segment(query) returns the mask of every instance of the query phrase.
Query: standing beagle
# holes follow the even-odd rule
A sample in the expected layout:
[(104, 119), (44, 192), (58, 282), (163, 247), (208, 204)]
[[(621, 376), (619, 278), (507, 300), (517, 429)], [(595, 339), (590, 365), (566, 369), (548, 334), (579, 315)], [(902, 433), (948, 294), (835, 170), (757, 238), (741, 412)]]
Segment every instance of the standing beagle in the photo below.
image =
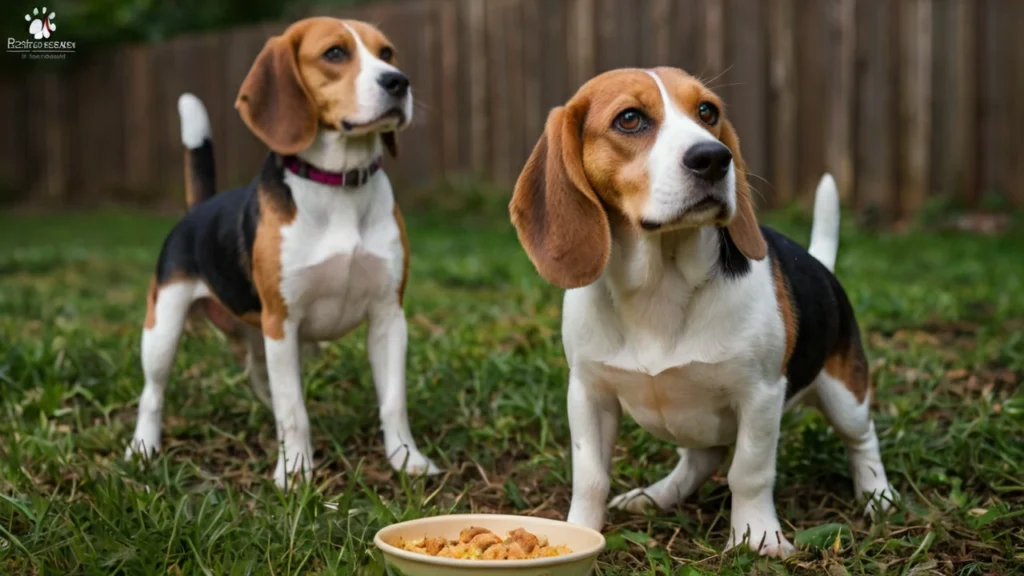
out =
[(439, 471), (415, 446), (407, 416), (405, 377), (407, 326), (402, 307), (410, 253), (402, 219), (387, 176), (380, 170), (383, 147), (396, 154), (395, 133), (410, 125), (414, 103), (409, 81), (396, 66), (394, 47), (380, 31), (365, 23), (318, 17), (298, 22), (265, 44), (242, 85), (235, 105), (245, 123), (271, 150), (257, 178), (247, 186), (215, 194), (213, 157), (207, 113), (199, 99), (187, 93), (179, 99), (189, 212), (169, 233), (160, 254), (150, 289), (141, 346), (145, 385), (140, 399), (137, 426), (126, 457), (159, 451), (164, 391), (187, 313), (197, 307), (224, 332), (244, 338), (248, 346), (248, 369), (256, 391), (272, 405), (279, 445), (275, 482), (283, 487), (294, 472), (309, 480), (313, 464), (309, 422), (302, 395), (300, 344), (337, 339), (368, 321), (367, 348), (378, 398), (386, 452), (393, 467), (416, 475)]
[(509, 208), (520, 241), (541, 276), (565, 289), (562, 334), (569, 367), (568, 406), (572, 443), (573, 491), (568, 521), (599, 530), (604, 522), (611, 460), (622, 408), (653, 435), (681, 444), (679, 464), (664, 480), (614, 498), (609, 506), (639, 512), (652, 505), (667, 510), (694, 492), (725, 458), (727, 445), (736, 444), (727, 479), (733, 496), (729, 548), (743, 542), (764, 554), (783, 556), (792, 549), (777, 519), (773, 498), (777, 447), (783, 408), (801, 399), (820, 408), (847, 445), (856, 495), (870, 497), (868, 510), (887, 509), (895, 496), (887, 480), (869, 410), (869, 375), (858, 327), (846, 294), (832, 273), (838, 245), (839, 203), (834, 181), (826, 175), (818, 187), (810, 252), (773, 230), (758, 226), (736, 133), (724, 114), (721, 100), (695, 78), (678, 69), (615, 70), (587, 82), (567, 104), (550, 112), (544, 133), (522, 171)]

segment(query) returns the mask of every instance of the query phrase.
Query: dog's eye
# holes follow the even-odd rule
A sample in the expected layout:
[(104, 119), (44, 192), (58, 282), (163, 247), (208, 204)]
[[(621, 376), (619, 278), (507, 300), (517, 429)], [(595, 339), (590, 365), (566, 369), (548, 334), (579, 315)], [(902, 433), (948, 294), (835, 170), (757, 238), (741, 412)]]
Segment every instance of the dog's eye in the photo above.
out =
[(390, 62), (394, 56), (393, 49), (389, 47), (385, 47), (380, 50), (379, 54), (379, 58), (383, 61)]
[(701, 102), (698, 107), (698, 115), (701, 121), (710, 126), (714, 126), (719, 120), (719, 111), (717, 107), (709, 102)]
[(616, 130), (624, 133), (631, 134), (639, 132), (645, 128), (647, 123), (647, 119), (641, 111), (631, 108), (620, 113), (615, 119), (613, 125)]
[(348, 57), (348, 51), (344, 48), (340, 46), (333, 46), (325, 51), (322, 57), (326, 61), (334, 63), (340, 62)]

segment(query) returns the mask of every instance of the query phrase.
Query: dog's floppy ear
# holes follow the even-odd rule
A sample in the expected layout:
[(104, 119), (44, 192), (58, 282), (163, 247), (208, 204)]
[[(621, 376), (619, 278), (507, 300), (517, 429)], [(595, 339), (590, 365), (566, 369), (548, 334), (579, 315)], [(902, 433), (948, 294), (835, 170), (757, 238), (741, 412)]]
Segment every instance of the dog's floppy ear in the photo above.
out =
[(380, 135), (383, 143), (392, 158), (397, 158), (398, 154), (398, 146), (395, 132), (385, 132)]
[(728, 120), (724, 120), (721, 135), (721, 142), (731, 150), (733, 156), (735, 176), (736, 212), (727, 230), (737, 248), (748, 258), (755, 260), (763, 260), (767, 253), (767, 246), (756, 217), (746, 172), (747, 168), (740, 152), (739, 141), (736, 131)]
[(295, 154), (309, 147), (317, 133), (318, 117), (300, 75), (296, 59), (296, 48), (290, 36), (276, 36), (269, 39), (259, 54), (241, 86), (235, 105), (248, 128), (271, 149), (283, 155)]
[(597, 279), (605, 268), (610, 253), (610, 233), (608, 215), (588, 181), (582, 163), (581, 125), (587, 109), (587, 103), (577, 102), (553, 110), (549, 115), (544, 132), (529, 158), (517, 181), (509, 209), (519, 239), (537, 270), (549, 283), (562, 288), (577, 288), (591, 283)]

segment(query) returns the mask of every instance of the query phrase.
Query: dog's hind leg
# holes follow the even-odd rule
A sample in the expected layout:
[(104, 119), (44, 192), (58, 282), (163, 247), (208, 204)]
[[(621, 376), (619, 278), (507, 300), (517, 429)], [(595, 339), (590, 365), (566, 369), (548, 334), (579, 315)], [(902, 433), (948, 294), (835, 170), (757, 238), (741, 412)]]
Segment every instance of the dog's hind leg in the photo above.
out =
[(865, 513), (870, 514), (877, 510), (886, 511), (898, 497), (889, 483), (881, 458), (879, 444), (869, 409), (870, 403), (870, 393), (859, 399), (843, 381), (823, 370), (815, 380), (813, 397), (808, 397), (808, 403), (818, 408), (835, 429), (847, 448), (850, 469), (854, 484), (855, 496), (869, 499)]
[(126, 459), (131, 459), (135, 453), (145, 457), (160, 451), (162, 409), (166, 384), (173, 364), (179, 341), (190, 307), (203, 285), (193, 280), (185, 279), (158, 286), (154, 280), (149, 290), (147, 314), (141, 341), (141, 355), (145, 384), (138, 405), (138, 417), (133, 439), (126, 451)]
[(609, 507), (628, 511), (635, 514), (641, 514), (655, 506), (666, 511), (683, 501), (699, 488), (721, 464), (727, 452), (727, 448), (718, 447), (707, 449), (691, 449), (681, 448), (677, 449), (680, 458), (675, 468), (664, 478), (645, 488), (638, 488), (617, 496), (610, 501)]

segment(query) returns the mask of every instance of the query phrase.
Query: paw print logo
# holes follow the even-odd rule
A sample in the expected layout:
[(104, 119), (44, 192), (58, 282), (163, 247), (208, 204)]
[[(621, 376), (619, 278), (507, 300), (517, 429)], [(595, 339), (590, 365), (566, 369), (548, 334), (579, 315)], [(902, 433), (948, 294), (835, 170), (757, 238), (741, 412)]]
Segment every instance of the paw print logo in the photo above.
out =
[(26, 14), (25, 19), (29, 24), (29, 33), (37, 40), (49, 38), (52, 32), (55, 31), (56, 27), (53, 21), (56, 16), (54, 12), (50, 12), (48, 16), (46, 15), (47, 7), (40, 8), (34, 8), (31, 15)]

